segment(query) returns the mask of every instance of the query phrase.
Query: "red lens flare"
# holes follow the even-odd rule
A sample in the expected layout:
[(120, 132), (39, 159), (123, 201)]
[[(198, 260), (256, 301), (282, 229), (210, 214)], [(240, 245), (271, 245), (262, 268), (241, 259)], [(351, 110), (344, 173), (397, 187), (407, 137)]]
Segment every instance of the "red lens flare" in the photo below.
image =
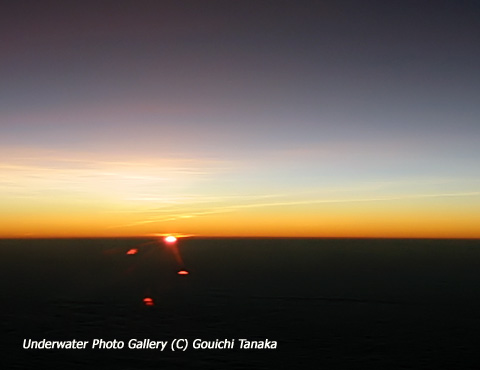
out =
[(153, 299), (149, 297), (147, 297), (143, 299), (144, 304), (147, 306), (153, 306), (154, 304)]
[(186, 270), (181, 270), (176, 273), (179, 275), (189, 275), (189, 272)]
[(138, 253), (138, 249), (134, 248), (131, 249), (126, 252), (127, 255), (133, 255)]

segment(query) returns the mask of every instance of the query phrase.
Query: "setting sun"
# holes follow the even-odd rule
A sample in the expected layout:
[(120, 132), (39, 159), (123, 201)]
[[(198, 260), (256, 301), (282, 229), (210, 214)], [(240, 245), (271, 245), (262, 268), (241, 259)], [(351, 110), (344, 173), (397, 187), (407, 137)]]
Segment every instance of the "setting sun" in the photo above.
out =
[(175, 243), (177, 240), (178, 239), (174, 236), (170, 236), (172, 235), (165, 237), (165, 242), (170, 243)]

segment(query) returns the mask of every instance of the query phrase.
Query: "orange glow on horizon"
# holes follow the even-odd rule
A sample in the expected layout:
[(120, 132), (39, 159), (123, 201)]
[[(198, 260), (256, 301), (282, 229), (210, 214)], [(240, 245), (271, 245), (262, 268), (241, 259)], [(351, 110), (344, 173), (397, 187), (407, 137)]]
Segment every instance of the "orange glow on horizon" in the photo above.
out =
[[(434, 198), (377, 202), (308, 204), (303, 205), (237, 209), (233, 212), (207, 214), (188, 218), (178, 218), (160, 222), (145, 222), (135, 213), (97, 212), (88, 205), (72, 216), (74, 209), (47, 207), (29, 212), (20, 208), (3, 209), (0, 213), (0, 220), (3, 226), (0, 232), (0, 238), (54, 238), (99, 237), (157, 237), (171, 248), (175, 246), (178, 239), (189, 236), (206, 237), (291, 237), (414, 238), (465, 238), (476, 239), (480, 238), (480, 197), (467, 197), (459, 199), (454, 198), (438, 199)], [(161, 230), (176, 230), (173, 234), (157, 233)]]

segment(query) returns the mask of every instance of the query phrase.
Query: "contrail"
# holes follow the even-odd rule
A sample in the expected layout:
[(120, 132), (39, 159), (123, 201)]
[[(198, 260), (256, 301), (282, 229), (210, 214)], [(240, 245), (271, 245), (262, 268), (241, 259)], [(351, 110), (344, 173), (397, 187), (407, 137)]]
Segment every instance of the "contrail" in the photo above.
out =
[(241, 205), (221, 206), (203, 211), (180, 214), (173, 215), (169, 217), (155, 218), (135, 222), (123, 225), (113, 226), (110, 228), (129, 227), (145, 224), (154, 223), (160, 223), (174, 221), (180, 219), (192, 218), (206, 215), (233, 212), (240, 209), (256, 208), (282, 206), (290, 206), (308, 204), (324, 204), (345, 203), (368, 202), (376, 202), (409, 199), (439, 198), (448, 197), (456, 197), (479, 196), (480, 192), (464, 192), (462, 193), (448, 193), (426, 194), (415, 194), (400, 196), (392, 196), (376, 197), (349, 199), (322, 199), (312, 200), (290, 201), (246, 204)]

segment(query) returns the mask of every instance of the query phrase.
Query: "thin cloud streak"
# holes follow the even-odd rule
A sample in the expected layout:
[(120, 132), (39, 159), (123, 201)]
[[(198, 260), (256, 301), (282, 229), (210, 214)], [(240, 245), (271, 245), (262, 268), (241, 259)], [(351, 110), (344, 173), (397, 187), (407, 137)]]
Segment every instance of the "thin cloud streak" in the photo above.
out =
[(64, 193), (80, 194), (104, 194), (107, 199), (113, 196), (120, 202), (127, 199), (147, 197), (172, 198), (178, 197), (181, 193), (178, 189), (182, 185), (182, 191), (187, 187), (199, 181), (204, 181), (225, 171), (225, 161), (221, 162), (208, 159), (162, 159), (146, 161), (142, 160), (134, 161), (98, 160), (87, 158), (70, 158), (59, 153), (55, 157), (50, 153), (40, 153), (36, 158), (31, 153), (27, 153), (23, 156), (15, 152), (12, 156), (5, 156), (6, 160), (0, 161), (0, 188), (4, 196), (11, 198), (25, 198), (40, 199), (45, 191), (56, 189), (60, 190)]
[(123, 225), (112, 226), (111, 228), (131, 227), (141, 225), (155, 223), (161, 223), (175, 221), (181, 219), (188, 219), (207, 215), (223, 213), (229, 213), (244, 209), (283, 206), (308, 205), (315, 204), (347, 203), (368, 202), (377, 202), (413, 199), (441, 198), (448, 197), (459, 197), (480, 196), (480, 192), (465, 192), (461, 193), (449, 193), (427, 194), (415, 194), (400, 196), (390, 196), (352, 199), (329, 199), (297, 201), (291, 201), (264, 203), (260, 203), (241, 205), (225, 206), (199, 212), (195, 212), (183, 214), (176, 214), (165, 218), (152, 218), (149, 220), (145, 220)]

